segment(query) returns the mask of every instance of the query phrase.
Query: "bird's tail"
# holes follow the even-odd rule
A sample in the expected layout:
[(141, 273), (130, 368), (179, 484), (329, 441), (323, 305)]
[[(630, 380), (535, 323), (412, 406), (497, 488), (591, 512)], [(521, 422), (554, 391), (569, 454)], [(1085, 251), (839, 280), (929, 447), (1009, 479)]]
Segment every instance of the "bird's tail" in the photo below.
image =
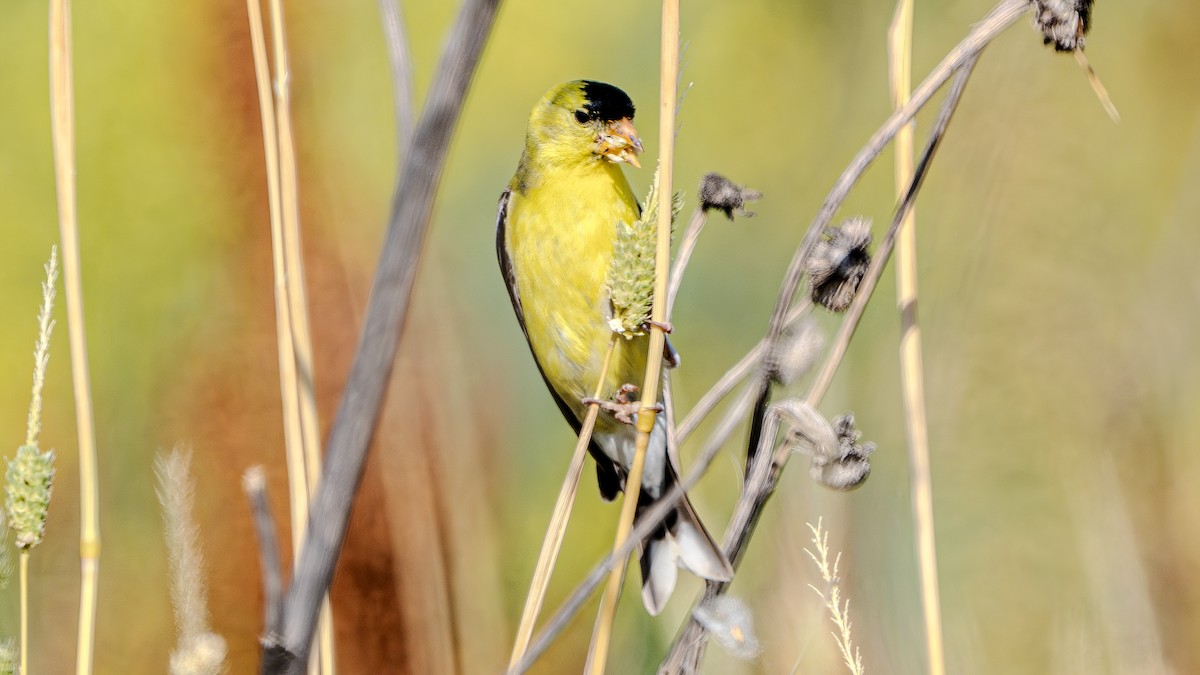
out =
[[(645, 607), (651, 615), (657, 615), (666, 603), (675, 587), (678, 566), (702, 578), (717, 581), (730, 581), (734, 573), (731, 564), (702, 523), (685, 494), (674, 510), (653, 533), (642, 541), (639, 548), (642, 579), (642, 594)], [(666, 495), (679, 480), (669, 460), (665, 467), (661, 495)], [(653, 503), (654, 499), (643, 489), (639, 497), (638, 516)]]

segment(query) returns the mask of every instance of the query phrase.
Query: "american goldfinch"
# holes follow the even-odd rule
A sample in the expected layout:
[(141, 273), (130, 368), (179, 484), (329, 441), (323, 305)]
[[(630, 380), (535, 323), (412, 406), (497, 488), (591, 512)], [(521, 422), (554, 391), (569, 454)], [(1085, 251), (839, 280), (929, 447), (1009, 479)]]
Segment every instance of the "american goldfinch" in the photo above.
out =
[[(625, 162), (637, 167), (642, 146), (633, 125), (634, 105), (622, 90), (601, 82), (578, 80), (555, 86), (532, 108), (524, 150), (515, 174), (500, 200), (497, 227), (497, 254), (514, 310), (545, 382), (568, 423), (578, 432), (586, 412), (585, 398), (594, 393), (612, 334), (609, 321), (613, 313), (606, 287), (619, 221), (630, 225), (639, 218), (640, 207), (619, 165)], [(660, 529), (640, 544), (643, 602), (651, 615), (660, 612), (675, 586), (677, 565), (707, 579), (730, 580), (733, 570), (685, 497)], [(635, 451), (636, 431), (611, 404), (602, 408), (591, 441), (601, 495), (611, 501), (624, 485)], [(626, 384), (643, 382), (649, 340), (646, 336), (618, 340), (602, 389), (605, 401), (621, 401), (629, 390)], [(667, 456), (665, 416), (659, 415), (650, 439), (638, 503), (639, 513), (678, 481), (677, 470)]]

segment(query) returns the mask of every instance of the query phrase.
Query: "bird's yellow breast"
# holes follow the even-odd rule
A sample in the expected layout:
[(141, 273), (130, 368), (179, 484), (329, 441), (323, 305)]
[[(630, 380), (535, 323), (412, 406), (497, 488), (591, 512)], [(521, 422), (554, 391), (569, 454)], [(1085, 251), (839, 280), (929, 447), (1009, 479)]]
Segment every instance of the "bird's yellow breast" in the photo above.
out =
[[(619, 167), (603, 161), (556, 168), (553, 178), (525, 187), (515, 186), (509, 201), (505, 237), (532, 352), (555, 390), (579, 417), (583, 415), (582, 397), (593, 394), (612, 333), (606, 321), (611, 315), (606, 286), (618, 221), (633, 223), (638, 217), (637, 201)], [(624, 383), (642, 384), (647, 341), (643, 338), (630, 341), (620, 339), (602, 396), (609, 397)]]

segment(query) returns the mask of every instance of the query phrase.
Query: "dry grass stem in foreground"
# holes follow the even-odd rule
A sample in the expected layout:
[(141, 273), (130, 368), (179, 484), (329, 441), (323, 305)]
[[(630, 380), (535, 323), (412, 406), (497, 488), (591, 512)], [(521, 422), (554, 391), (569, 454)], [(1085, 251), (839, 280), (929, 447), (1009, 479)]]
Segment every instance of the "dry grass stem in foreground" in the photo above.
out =
[[(915, 211), (911, 211), (900, 223), (896, 254), (897, 301), (901, 322), (901, 335), (899, 349), (902, 393), (909, 460), (910, 487), (926, 642), (926, 650), (930, 675), (944, 675), (945, 663), (933, 515), (930, 457), (924, 387), (921, 332), (918, 317), (917, 256)], [(890, 79), (893, 107), (899, 108), (906, 104), (911, 86), (911, 64), (914, 0), (898, 0), (894, 17), (888, 36)], [(902, 198), (904, 188), (912, 179), (914, 155), (914, 124), (909, 123), (897, 134), (895, 142), (895, 187), (898, 198)]]
[(598, 401), (589, 404), (587, 414), (581, 426), (577, 441), (539, 553), (529, 591), (527, 595), (510, 659), (510, 667), (516, 664), (525, 654), (544, 600), (557, 558), (560, 551), (576, 495), (591, 435), (599, 413), (599, 399), (603, 394), (602, 388), (608, 373), (618, 334), (613, 333), (600, 370), (601, 374), (592, 398)]
[(81, 576), (77, 636), (76, 675), (90, 675), (93, 666), (96, 607), (100, 548), (98, 467), (85, 330), (80, 262), (75, 178), (76, 174), (70, 0), (50, 0), (49, 45), (51, 120), (55, 174), (72, 373), (80, 472), (80, 560)]
[[(673, 163), (679, 65), (679, 0), (663, 0), (660, 39), (659, 146), (657, 197), (657, 244), (650, 330), (646, 373), (642, 388), (641, 408), (637, 417), (636, 451), (628, 475), (613, 550), (620, 550), (630, 538), (645, 464), (648, 443), (657, 418), (656, 409), (664, 359), (654, 357), (664, 353), (665, 341), (664, 327), (667, 322), (668, 277), (670, 269), (671, 224), (673, 213)], [(613, 620), (624, 579), (628, 553), (616, 561), (600, 605), (585, 670), (593, 675), (601, 675), (605, 670)]]
[(281, 637), (267, 636), (263, 654), (262, 673), (303, 673), (320, 606), (327, 592), (346, 533), (353, 499), (362, 477), (368, 447), (373, 436), (406, 318), (417, 266), (451, 136), (484, 45), (494, 21), (498, 0), (467, 0), (452, 27), (409, 152), (404, 155), (398, 175), (386, 237), (374, 280), (358, 350), (328, 439), (324, 474), (313, 500), (309, 526), (292, 583), (285, 597)]
[(811, 584), (810, 586), (821, 599), (829, 612), (831, 620), (837, 629), (833, 634), (847, 669), (854, 675), (863, 675), (864, 670), (859, 649), (853, 645), (849, 615), (849, 600), (841, 598), (839, 568), (841, 554), (837, 553), (831, 563), (829, 559), (828, 532), (823, 529), (819, 519), (817, 525), (807, 524), (812, 533), (812, 540), (816, 553), (808, 549), (805, 550), (817, 566), (824, 582), (824, 591)]

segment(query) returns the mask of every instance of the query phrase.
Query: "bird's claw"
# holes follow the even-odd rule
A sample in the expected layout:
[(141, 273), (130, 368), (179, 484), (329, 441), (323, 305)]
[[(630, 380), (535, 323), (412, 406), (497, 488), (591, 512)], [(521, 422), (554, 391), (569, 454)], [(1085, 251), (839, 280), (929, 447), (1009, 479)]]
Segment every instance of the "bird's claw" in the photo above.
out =
[[(642, 409), (640, 401), (635, 397), (641, 389), (635, 385), (627, 383), (622, 385), (612, 400), (599, 399), (592, 397), (586, 397), (581, 400), (584, 405), (597, 405), (603, 410), (612, 414), (617, 421), (630, 425), (635, 424), (634, 415)], [(647, 409), (662, 412), (664, 408), (660, 402)]]

